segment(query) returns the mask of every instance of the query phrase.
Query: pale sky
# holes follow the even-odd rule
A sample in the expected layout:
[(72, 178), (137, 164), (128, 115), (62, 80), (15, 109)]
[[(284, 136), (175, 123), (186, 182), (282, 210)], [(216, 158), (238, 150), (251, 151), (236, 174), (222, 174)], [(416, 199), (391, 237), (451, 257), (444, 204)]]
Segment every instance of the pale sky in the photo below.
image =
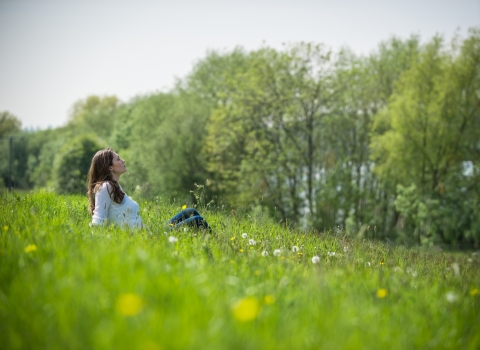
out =
[(469, 27), (480, 26), (480, 0), (287, 0), (208, 0), (132, 0), (0, 0), (0, 111), (6, 110), (20, 118), (24, 128), (39, 128), (56, 127), (66, 124), (71, 106), (78, 100), (91, 95), (115, 95), (125, 102), (137, 95), (170, 90), (176, 78), (184, 78), (191, 70), (195, 62), (205, 57), (207, 50), (230, 50), (239, 45), (250, 51), (260, 48), (263, 44), (280, 49), (283, 42), (290, 43), (305, 41), (325, 44), (334, 50), (346, 45), (359, 54), (367, 54), (375, 49), (380, 42), (394, 35), (404, 39), (413, 34), (419, 34), (424, 42), (437, 33), (449, 40), (457, 29), (464, 38)]

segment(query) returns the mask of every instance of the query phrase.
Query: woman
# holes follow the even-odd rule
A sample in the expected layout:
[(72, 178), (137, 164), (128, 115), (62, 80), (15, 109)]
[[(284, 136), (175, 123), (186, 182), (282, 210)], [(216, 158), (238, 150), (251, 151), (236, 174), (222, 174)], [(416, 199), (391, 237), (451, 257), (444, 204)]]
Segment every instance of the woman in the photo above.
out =
[[(103, 225), (108, 222), (113, 223), (117, 226), (128, 226), (131, 228), (139, 228), (144, 227), (141, 218), (139, 214), (140, 210), (139, 205), (124, 192), (119, 183), (120, 176), (127, 171), (124, 160), (120, 158), (112, 149), (108, 148), (99, 151), (95, 154), (92, 160), (88, 176), (88, 185), (89, 211), (92, 216), (91, 226)], [(210, 230), (208, 223), (204, 220), (196, 210), (192, 208), (187, 208), (176, 215), (168, 221), (169, 227), (178, 227), (184, 225), (188, 225)]]

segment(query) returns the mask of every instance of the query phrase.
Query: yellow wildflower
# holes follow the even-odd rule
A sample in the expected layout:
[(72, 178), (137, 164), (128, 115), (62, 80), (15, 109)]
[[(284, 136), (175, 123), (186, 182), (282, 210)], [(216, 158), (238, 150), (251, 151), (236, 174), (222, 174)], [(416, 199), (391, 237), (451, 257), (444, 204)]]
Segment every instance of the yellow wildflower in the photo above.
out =
[(235, 237), (231, 237), (230, 240), (233, 241), (235, 240)]
[(239, 252), (243, 253), (245, 251), (242, 249), (240, 249)]
[(378, 299), (379, 298), (385, 298), (388, 294), (388, 293), (387, 289), (381, 288), (383, 289), (379, 289), (376, 294), (377, 294)]
[(35, 244), (31, 244), (29, 245), (24, 249), (26, 253), (29, 253), (37, 250), (37, 248)]
[(4, 226), (3, 229), (5, 231), (9, 230), (8, 229), (8, 226)]
[(266, 295), (264, 298), (264, 303), (269, 305), (274, 303), (276, 299), (275, 298), (273, 295)]
[(182, 209), (183, 210), (187, 208), (187, 205), (184, 205), (181, 207)]
[(116, 303), (116, 309), (119, 314), (126, 316), (133, 316), (137, 314), (142, 310), (143, 306), (143, 300), (137, 295), (133, 293), (127, 293), (119, 296)]
[(240, 300), (234, 305), (232, 311), (234, 318), (240, 321), (245, 322), (253, 320), (257, 317), (260, 312), (261, 307), (259, 302), (255, 297), (251, 296), (252, 297), (247, 297)]
[(470, 292), (471, 297), (472, 296), (476, 296), (479, 295), (480, 291), (479, 293), (479, 289), (475, 288), (476, 289), (472, 289)]

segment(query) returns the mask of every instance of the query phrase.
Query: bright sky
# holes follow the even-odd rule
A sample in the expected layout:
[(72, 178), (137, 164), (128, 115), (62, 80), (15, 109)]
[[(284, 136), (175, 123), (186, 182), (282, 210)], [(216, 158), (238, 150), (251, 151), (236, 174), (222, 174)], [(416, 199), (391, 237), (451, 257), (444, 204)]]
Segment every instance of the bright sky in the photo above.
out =
[(0, 111), (8, 111), (21, 119), (24, 127), (33, 128), (57, 127), (66, 124), (72, 103), (91, 95), (115, 95), (125, 102), (136, 95), (170, 90), (176, 78), (183, 78), (190, 72), (195, 62), (203, 58), (209, 49), (230, 50), (237, 46), (252, 50), (260, 48), (263, 42), (280, 50), (282, 42), (290, 43), (304, 41), (323, 43), (336, 50), (342, 46), (348, 46), (358, 53), (367, 54), (376, 48), (379, 43), (393, 35), (404, 38), (418, 33), (424, 41), (439, 33), (450, 39), (457, 29), (464, 38), (469, 27), (480, 26), (480, 0), (224, 0), (79, 0), (0, 0)]

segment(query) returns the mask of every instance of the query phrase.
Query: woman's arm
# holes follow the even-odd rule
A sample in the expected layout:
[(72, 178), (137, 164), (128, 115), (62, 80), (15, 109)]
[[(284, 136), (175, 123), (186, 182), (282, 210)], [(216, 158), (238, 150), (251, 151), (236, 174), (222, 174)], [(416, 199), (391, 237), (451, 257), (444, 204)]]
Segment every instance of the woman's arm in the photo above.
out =
[(104, 225), (107, 220), (108, 216), (108, 212), (112, 202), (109, 191), (111, 185), (105, 182), (102, 185), (95, 194), (95, 207), (93, 213), (91, 226), (99, 225)]

